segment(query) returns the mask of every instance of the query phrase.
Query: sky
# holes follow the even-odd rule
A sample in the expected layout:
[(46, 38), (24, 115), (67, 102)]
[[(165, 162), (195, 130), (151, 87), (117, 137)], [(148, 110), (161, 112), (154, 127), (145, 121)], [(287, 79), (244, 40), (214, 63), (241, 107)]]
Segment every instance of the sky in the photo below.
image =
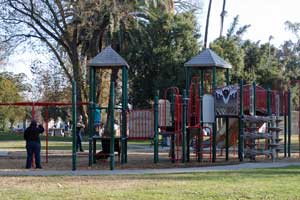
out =
[[(263, 43), (268, 42), (270, 35), (274, 36), (271, 43), (278, 47), (286, 40), (295, 40), (294, 36), (288, 31), (285, 28), (284, 22), (288, 20), (292, 22), (300, 22), (300, 15), (299, 11), (300, 7), (300, 0), (226, 0), (226, 7), (227, 15), (225, 19), (223, 35), (224, 35), (232, 22), (235, 16), (239, 15), (239, 24), (242, 25), (250, 24), (251, 26), (243, 37), (243, 39), (250, 39), (254, 41), (260, 40)], [(211, 15), (208, 38), (210, 42), (219, 36), (220, 26), (220, 14), (222, 10), (223, 0), (213, 0), (212, 3)], [(204, 0), (203, 9), (201, 16), (201, 23), (202, 30), (201, 32), (204, 36), (205, 22), (207, 10), (209, 0)]]
[[(270, 43), (278, 47), (286, 40), (293, 40), (295, 39), (291, 33), (285, 29), (284, 22), (288, 20), (292, 22), (300, 22), (300, 16), (299, 12), (300, 6), (300, 0), (227, 0), (226, 8), (227, 14), (224, 25), (224, 30), (223, 34), (226, 34), (226, 31), (232, 22), (234, 17), (239, 14), (240, 18), (240, 25), (252, 24), (251, 26), (243, 37), (243, 39), (249, 39), (255, 41), (259, 40), (263, 43), (268, 42), (270, 35), (274, 36)], [(30, 71), (30, 63), (37, 57), (29, 51), (26, 52), (18, 53), (11, 57), (6, 68), (1, 70), (12, 71), (16, 73), (24, 72), (30, 77), (32, 77)], [(220, 24), (220, 12), (221, 14), (223, 0), (213, 0), (210, 21), (208, 40), (212, 41), (219, 36)], [(207, 8), (209, 0), (202, 0), (203, 4), (203, 8), (202, 13), (198, 20), (201, 25), (201, 34), (204, 36)]]

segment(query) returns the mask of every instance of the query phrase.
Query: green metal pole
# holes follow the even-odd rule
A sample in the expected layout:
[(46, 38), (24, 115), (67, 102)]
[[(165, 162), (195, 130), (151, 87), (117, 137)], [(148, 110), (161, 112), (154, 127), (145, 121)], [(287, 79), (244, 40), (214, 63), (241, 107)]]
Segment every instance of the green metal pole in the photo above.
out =
[(89, 126), (88, 125), (89, 138), (89, 166), (92, 166), (93, 160), (93, 146), (92, 141), (94, 133), (94, 114), (95, 110), (94, 107), (94, 103), (95, 103), (93, 98), (94, 94), (93, 94), (95, 86), (94, 79), (94, 75), (95, 69), (92, 67), (90, 67), (90, 79), (89, 84), (90, 82), (89, 99), (89, 109), (88, 120)]
[[(204, 72), (202, 69), (200, 72), (201, 79), (200, 82), (201, 80), (200, 91), (200, 120), (201, 127), (203, 130), (203, 114), (202, 107), (203, 103), (204, 87)], [(201, 153), (200, 151), (199, 153), (200, 155), (198, 157), (198, 161), (201, 162), (202, 162), (203, 158), (203, 149), (202, 142), (203, 144), (202, 138), (203, 132), (201, 129), (201, 133), (200, 137), (201, 137), (199, 144)]]
[(244, 151), (244, 139), (243, 134), (244, 136), (243, 123), (244, 112), (243, 103), (243, 80), (241, 80), (240, 83), (240, 105), (239, 128), (239, 134), (238, 141), (239, 139), (238, 148), (238, 156), (240, 161), (243, 161), (244, 155), (243, 157)]
[[(267, 110), (268, 116), (272, 116), (272, 112), (271, 105), (272, 104), (271, 100), (272, 102), (271, 97), (272, 93), (270, 87), (268, 87), (267, 92)], [(268, 123), (268, 127), (270, 127), (272, 124), (272, 126), (275, 124)]]
[(122, 69), (122, 136), (121, 134), (122, 140), (121, 139), (122, 143), (121, 162), (123, 164), (127, 162), (127, 149), (126, 145), (127, 137), (127, 113), (126, 113), (128, 105), (127, 85), (128, 81), (127, 76), (128, 70), (126, 66), (125, 65)]
[[(125, 151), (124, 149), (125, 153), (124, 151), (125, 157), (125, 163), (127, 163), (127, 158), (128, 152), (127, 154), (128, 150), (127, 152), (128, 148), (128, 147), (127, 143), (128, 139), (126, 134), (125, 141)], [(126, 85), (125, 89), (126, 91), (125, 93), (126, 97), (126, 110), (128, 107), (128, 89), (127, 84)], [(128, 68), (125, 73), (126, 83), (127, 83), (128, 83)], [(126, 124), (126, 129), (127, 127), (127, 122)]]
[[(230, 118), (226, 117), (226, 123), (225, 121), (226, 125), (225, 123), (226, 129), (226, 139), (225, 143), (227, 144), (225, 144), (226, 148), (226, 158), (225, 158), (227, 162), (229, 159), (229, 119)], [(230, 80), (229, 69), (226, 69), (226, 85), (229, 86), (230, 82)]]
[[(217, 146), (216, 141), (217, 131), (216, 122), (216, 118), (215, 121), (213, 124), (213, 143), (212, 141), (213, 145), (212, 143), (213, 148), (212, 151), (213, 149), (212, 154), (213, 152), (212, 158), (212, 162), (216, 162), (216, 144)], [(216, 68), (214, 65), (213, 70), (212, 76), (213, 82), (212, 86), (213, 92), (214, 96), (215, 95), (216, 85)]]
[(115, 161), (114, 154), (115, 135), (114, 126), (114, 116), (115, 98), (115, 82), (111, 82), (110, 91), (110, 101), (111, 99), (110, 106), (111, 104), (110, 111), (110, 117), (109, 121), (111, 130), (110, 129), (111, 134), (110, 147), (110, 169), (113, 170), (114, 170), (114, 163), (115, 165), (114, 159)]
[(77, 111), (76, 88), (76, 83), (73, 79), (72, 84), (72, 122), (72, 140), (72, 170), (75, 171), (77, 167), (77, 148), (76, 150), (77, 142), (76, 132), (77, 116)]
[(197, 144), (198, 142), (197, 149), (197, 161), (200, 162), (202, 161), (202, 155), (203, 149), (202, 145), (203, 141), (202, 142), (203, 137), (202, 136), (203, 132), (202, 129), (203, 125), (202, 120), (202, 103), (201, 101), (202, 97), (202, 93), (201, 84), (199, 84), (198, 87), (199, 98), (200, 108), (199, 116), (200, 122), (200, 130), (198, 134), (198, 139)]
[[(202, 69), (200, 73), (201, 79), (201, 98), (202, 98), (205, 92), (204, 85), (204, 79), (205, 79), (204, 75), (204, 71)], [(201, 120), (203, 119), (203, 115), (202, 115), (202, 119)], [(202, 114), (204, 113), (200, 113)]]
[[(272, 95), (270, 87), (268, 87), (267, 92), (267, 112), (268, 116), (272, 116), (272, 112), (271, 103), (272, 105), (271, 99), (271, 95)], [(274, 125), (272, 121), (272, 123), (268, 122), (268, 127), (270, 127)], [(267, 142), (268, 145), (270, 143), (270, 139), (268, 139)]]
[(186, 88), (185, 86), (187, 92), (189, 89), (191, 76), (190, 78), (190, 68), (189, 67), (185, 67), (185, 74), (186, 80), (185, 78), (186, 82)]
[(291, 157), (291, 127), (292, 123), (291, 112), (291, 91), (289, 87), (288, 92), (288, 157)]
[(182, 161), (184, 164), (187, 160), (187, 153), (186, 149), (187, 143), (187, 132), (186, 128), (187, 118), (187, 105), (188, 103), (187, 94), (186, 90), (183, 90), (183, 119), (182, 123), (183, 121), (183, 136), (182, 153)]
[(175, 98), (174, 94), (171, 94), (171, 118), (172, 126), (174, 129), (174, 130), (174, 134), (172, 134), (171, 139), (171, 154), (172, 162), (174, 163), (176, 159), (175, 150), (175, 141), (176, 133), (175, 131), (178, 131), (176, 130), (175, 129), (175, 120), (174, 122), (175, 114)]
[[(96, 68), (93, 68), (92, 77), (93, 83), (93, 87), (91, 88), (92, 90), (92, 100), (93, 104), (92, 109), (93, 110), (92, 117), (92, 129), (93, 137), (96, 133), (95, 132), (95, 125), (94, 127), (95, 119), (95, 115), (97, 103), (96, 96), (96, 83), (95, 85), (96, 77)], [(94, 147), (92, 148), (93, 152), (93, 157), (92, 155), (93, 163), (96, 163), (96, 159), (94, 159), (94, 151), (96, 154), (96, 142), (95, 144), (95, 149), (93, 149)], [(100, 120), (101, 118), (101, 108), (100, 110)]]
[(287, 126), (287, 118), (286, 109), (284, 112), (284, 157), (287, 157), (287, 131), (288, 133)]
[(200, 73), (201, 79), (200, 85), (201, 83), (200, 88), (200, 106), (201, 104), (200, 111), (200, 120), (202, 124), (200, 125), (203, 126), (203, 114), (202, 110), (203, 100), (203, 96), (205, 91), (204, 90), (204, 72), (202, 69)]
[(154, 98), (154, 163), (158, 163), (159, 159), (158, 150), (158, 121), (159, 116), (158, 113), (158, 90)]

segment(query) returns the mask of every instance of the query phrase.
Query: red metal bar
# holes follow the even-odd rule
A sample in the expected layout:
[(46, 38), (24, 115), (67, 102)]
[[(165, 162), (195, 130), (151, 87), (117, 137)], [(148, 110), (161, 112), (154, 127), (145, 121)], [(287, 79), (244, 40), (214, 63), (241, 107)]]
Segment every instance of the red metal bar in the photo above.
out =
[[(204, 153), (203, 146), (204, 136), (203, 127), (201, 130), (201, 139), (202, 143), (201, 146), (202, 144), (201, 149), (202, 149), (201, 154), (202, 159), (203, 159)], [(200, 144), (199, 145), (200, 147)]]
[(174, 103), (174, 114), (173, 112), (174, 118), (174, 133), (176, 137), (175, 142), (176, 147), (175, 151), (177, 155), (175, 155), (175, 159), (178, 160), (180, 159), (179, 154), (180, 154), (179, 151), (180, 151), (179, 147), (181, 143), (182, 138), (181, 137), (181, 130), (180, 132), (182, 125), (182, 108), (180, 108), (180, 105), (182, 105), (182, 102), (178, 87), (169, 87), (171, 88), (167, 88), (164, 92), (164, 97), (165, 101), (164, 104), (165, 104), (164, 108), (165, 124), (162, 126), (161, 124), (161, 129), (164, 130), (166, 130), (167, 124), (167, 111), (166, 107), (167, 102), (166, 102), (168, 98), (170, 93), (175, 96)]
[[(36, 119), (35, 118), (35, 115), (34, 104), (32, 104), (32, 111), (31, 112), (32, 116), (32, 120)], [(32, 165), (34, 169), (35, 167), (35, 155), (33, 152), (32, 157)]]
[(247, 110), (249, 110), (250, 106), (250, 89), (251, 85), (244, 85), (243, 92), (244, 93), (243, 96), (244, 109)]
[(199, 92), (198, 88), (199, 84), (199, 77), (193, 77), (190, 85), (189, 92), (188, 110), (187, 117), (187, 122), (189, 127), (196, 126), (197, 126), (198, 123), (200, 123), (200, 111)]
[(34, 104), (30, 105), (32, 106), (32, 111), (31, 112), (32, 116), (32, 120), (36, 119), (35, 118), (35, 109)]
[(174, 112), (175, 118), (175, 132), (177, 139), (176, 138), (177, 142), (177, 160), (181, 160), (180, 155), (180, 149), (182, 141), (182, 125), (183, 127), (182, 120), (182, 96), (177, 93), (177, 95), (175, 97), (175, 114)]
[(237, 137), (236, 139), (237, 134), (233, 134), (233, 140), (234, 138), (233, 145), (233, 156), (235, 159), (236, 155), (236, 151), (237, 141)]
[(276, 111), (276, 101), (277, 91), (272, 91), (271, 95), (272, 93), (271, 98), (271, 109), (272, 113), (274, 113), (275, 115)]
[[(73, 104), (70, 102), (0, 102), (0, 106), (34, 106), (32, 105), (37, 106), (70, 106)], [(86, 102), (78, 102), (77, 105), (87, 105), (90, 103)]]
[(259, 86), (256, 86), (256, 110), (261, 110), (259, 111), (266, 112), (267, 110), (267, 100), (266, 102), (267, 96), (267, 90)]

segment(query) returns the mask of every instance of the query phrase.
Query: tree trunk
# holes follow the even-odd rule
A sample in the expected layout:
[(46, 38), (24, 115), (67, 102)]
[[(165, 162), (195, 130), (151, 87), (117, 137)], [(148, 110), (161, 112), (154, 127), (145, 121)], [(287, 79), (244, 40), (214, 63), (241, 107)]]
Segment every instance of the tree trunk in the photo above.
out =
[[(110, 123), (109, 123), (112, 116), (111, 109), (110, 109), (112, 105), (111, 106), (112, 99), (111, 101), (111, 95), (110, 93), (109, 98), (108, 110), (106, 122), (104, 129), (104, 135), (106, 136), (110, 136), (111, 132), (110, 134), (111, 127), (112, 128)], [(118, 69), (112, 69), (111, 78), (110, 84), (114, 83), (115, 85), (114, 89), (115, 88), (116, 90), (116, 84), (117, 86), (116, 81), (117, 81)], [(114, 102), (115, 100), (115, 99), (113, 100)]]
[(224, 20), (226, 13), (225, 9), (226, 5), (226, 0), (223, 0), (223, 6), (222, 11), (220, 17), (221, 15), (221, 23), (220, 32), (220, 36), (218, 37), (222, 37), (223, 30)]
[(206, 24), (205, 32), (204, 45), (205, 50), (207, 47), (207, 41), (208, 33), (209, 21), (211, 8), (212, 0), (210, 0), (209, 3), (207, 15)]
[[(73, 68), (73, 79), (75, 80), (76, 84), (76, 99), (77, 103), (83, 102), (82, 95), (82, 86), (83, 82), (81, 76), (82, 75), (80, 65), (78, 58), (78, 56), (76, 56), (76, 52), (74, 57), (73, 55), (71, 62), (72, 60)], [(83, 119), (83, 121), (87, 128), (87, 119), (86, 112), (85, 112), (82, 104), (78, 104), (80, 105), (77, 105), (77, 113), (78, 115), (82, 115)]]

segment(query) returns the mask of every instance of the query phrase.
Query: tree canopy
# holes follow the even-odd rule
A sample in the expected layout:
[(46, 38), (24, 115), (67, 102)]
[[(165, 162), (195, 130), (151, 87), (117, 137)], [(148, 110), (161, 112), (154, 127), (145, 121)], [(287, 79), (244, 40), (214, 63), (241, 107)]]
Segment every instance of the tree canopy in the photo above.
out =
[(199, 52), (199, 45), (197, 41), (199, 35), (196, 29), (196, 25), (195, 18), (192, 12), (176, 13), (178, 14), (168, 13), (162, 14), (157, 11), (152, 14), (147, 21), (141, 21), (139, 24), (140, 28), (133, 31), (136, 37), (131, 40), (126, 51), (125, 57), (130, 64), (130, 95), (132, 103), (137, 106), (143, 106), (148, 105), (156, 90), (162, 90), (173, 85), (183, 88), (184, 86), (184, 69), (183, 64), (191, 57)]
[[(24, 88), (19, 81), (19, 77), (23, 75), (14, 75), (7, 73), (0, 73), (0, 102), (9, 103), (14, 102), (18, 102), (23, 101), (23, 98), (21, 94)], [(10, 123), (10, 127), (12, 127), (15, 121), (19, 120), (23, 121), (25, 119), (26, 115), (26, 111), (24, 107), (8, 106), (0, 106), (0, 124), (2, 129), (6, 128), (6, 125), (8, 121)]]
[[(43, 70), (38, 62), (32, 65), (32, 71), (36, 73), (35, 85), (43, 94), (38, 98), (56, 101), (70, 98), (71, 81), (77, 81), (77, 101), (86, 101), (88, 94), (88, 61), (109, 44), (125, 58), (130, 66), (129, 81), (130, 102), (137, 107), (144, 107), (149, 105), (155, 90), (160, 90), (172, 86), (184, 87), (184, 77), (183, 64), (202, 49), (200, 29), (197, 23), (195, 12), (200, 7), (194, 6), (195, 1), (179, 0), (181, 1), (163, 0), (159, 1), (155, 0), (138, 1), (120, 0), (113, 1), (109, 0), (73, 1), (63, 0), (30, 0), (26, 1), (12, 0), (0, 0), (0, 26), (0, 50), (16, 47), (22, 42), (30, 48), (51, 54), (50, 60)], [(237, 83), (239, 79), (245, 79), (248, 83), (255, 81), (259, 84), (279, 89), (287, 88), (289, 83), (295, 85), (294, 81), (299, 79), (300, 45), (299, 34), (300, 26), (298, 22), (286, 22), (286, 27), (296, 36), (297, 41), (286, 41), (279, 47), (272, 46), (272, 36), (266, 44), (259, 41), (243, 40), (243, 34), (250, 28), (250, 25), (239, 25), (238, 16), (234, 18), (226, 33), (222, 35), (226, 1), (224, 0), (221, 15), (220, 37), (216, 39), (209, 46), (234, 67), (231, 69), (232, 83)], [(109, 79), (118, 77), (118, 71), (111, 72), (103, 70), (97, 77), (97, 98), (108, 100)], [(27, 87), (26, 83), (18, 85), (23, 79), (16, 80), (11, 78), (5, 79), (14, 83), (17, 90), (22, 91), (22, 87)], [(81, 108), (79, 112), (83, 113), (85, 109)], [(220, 76), (220, 83), (224, 79)], [(57, 96), (63, 96), (60, 100)]]

